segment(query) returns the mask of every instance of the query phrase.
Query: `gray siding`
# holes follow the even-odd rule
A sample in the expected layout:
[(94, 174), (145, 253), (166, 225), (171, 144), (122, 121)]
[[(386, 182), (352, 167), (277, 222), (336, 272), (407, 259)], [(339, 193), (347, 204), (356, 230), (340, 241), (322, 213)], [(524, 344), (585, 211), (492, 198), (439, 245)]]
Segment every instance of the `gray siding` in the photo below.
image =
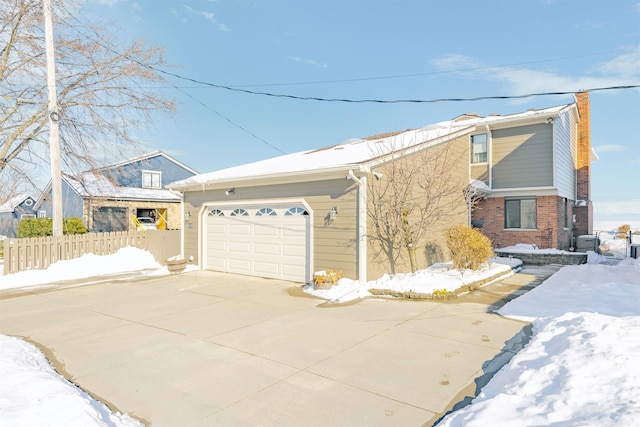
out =
[(142, 188), (142, 171), (156, 171), (161, 172), (162, 179), (161, 188), (165, 188), (170, 183), (188, 178), (195, 174), (161, 155), (157, 155), (143, 160), (136, 161), (111, 169), (105, 171), (105, 175), (109, 176), (116, 180), (120, 186), (127, 187)]
[[(356, 235), (357, 229), (357, 188), (352, 181), (345, 179), (335, 180), (265, 186), (235, 187), (235, 194), (226, 197), (224, 190), (196, 191), (185, 192), (185, 212), (191, 211), (191, 216), (185, 226), (185, 257), (193, 256), (196, 263), (198, 259), (198, 237), (199, 233), (197, 216), (201, 206), (205, 203), (218, 201), (223, 202), (295, 198), (304, 199), (312, 209), (313, 245), (313, 265), (315, 271), (330, 269), (341, 271), (345, 277), (357, 279)], [(339, 213), (330, 224), (326, 219), (333, 207), (337, 207)]]
[[(80, 218), (87, 226), (86, 219), (83, 214), (83, 200), (69, 185), (63, 178), (62, 183), (62, 202), (63, 218), (69, 218), (73, 217)], [(52, 217), (51, 188), (48, 193), (43, 198), (38, 209), (46, 211), (47, 217)]]
[(507, 189), (533, 187), (545, 187), (553, 185), (553, 142), (552, 125), (546, 124), (538, 124), (514, 128), (494, 130), (492, 132), (491, 156), (492, 166), (492, 189)]
[(565, 111), (554, 122), (554, 135), (556, 159), (556, 183), (558, 190), (559, 196), (567, 198), (571, 200), (575, 199), (576, 189), (577, 134), (576, 123), (569, 111)]

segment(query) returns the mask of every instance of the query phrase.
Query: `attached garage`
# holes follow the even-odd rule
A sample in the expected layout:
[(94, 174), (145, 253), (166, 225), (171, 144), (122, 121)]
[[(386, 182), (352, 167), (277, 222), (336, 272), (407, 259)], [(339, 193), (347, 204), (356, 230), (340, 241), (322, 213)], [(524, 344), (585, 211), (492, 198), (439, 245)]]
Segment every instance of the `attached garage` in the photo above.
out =
[(224, 205), (212, 203), (203, 211), (204, 269), (302, 282), (308, 281), (311, 252), (311, 216), (308, 208), (299, 203), (286, 204)]

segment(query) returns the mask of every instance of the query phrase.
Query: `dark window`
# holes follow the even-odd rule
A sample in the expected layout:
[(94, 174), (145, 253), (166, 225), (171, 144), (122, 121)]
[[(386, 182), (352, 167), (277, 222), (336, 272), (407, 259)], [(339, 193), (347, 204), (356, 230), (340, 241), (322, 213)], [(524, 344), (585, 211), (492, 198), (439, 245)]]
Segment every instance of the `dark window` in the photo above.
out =
[(224, 216), (224, 214), (221, 210), (217, 209), (211, 209), (213, 210), (209, 211), (208, 216)]
[(249, 216), (249, 214), (246, 210), (242, 208), (238, 208), (231, 212), (230, 216)]
[(536, 229), (536, 198), (528, 198), (526, 199), (509, 199), (505, 200), (505, 228), (530, 229)]
[(487, 134), (479, 134), (477, 135), (471, 135), (471, 163), (487, 163)]

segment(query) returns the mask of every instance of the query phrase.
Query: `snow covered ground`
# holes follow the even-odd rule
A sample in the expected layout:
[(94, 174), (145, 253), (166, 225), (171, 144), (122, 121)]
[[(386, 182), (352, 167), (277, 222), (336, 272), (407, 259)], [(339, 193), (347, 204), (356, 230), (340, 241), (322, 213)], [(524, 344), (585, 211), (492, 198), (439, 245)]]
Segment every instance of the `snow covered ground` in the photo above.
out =
[[(492, 378), (470, 405), (450, 414), (439, 423), (438, 427), (517, 426), (640, 426), (640, 365), (637, 358), (640, 353), (640, 260), (627, 259), (614, 266), (603, 264), (592, 264), (565, 267), (538, 287), (505, 305), (498, 313), (508, 317), (533, 320), (533, 335), (530, 343)], [(598, 257), (590, 256), (591, 262), (598, 262)]]
[[(529, 344), (495, 375), (472, 404), (445, 417), (438, 426), (514, 426), (537, 425), (572, 426), (580, 425), (615, 426), (640, 425), (640, 366), (637, 362), (640, 343), (640, 260), (627, 259), (613, 266), (598, 263), (605, 258), (591, 253), (587, 265), (565, 267), (537, 288), (505, 305), (499, 312), (504, 316), (532, 320), (534, 334)], [(98, 402), (56, 373), (36, 347), (17, 338), (0, 336), (0, 426), (139, 426), (138, 422), (127, 416), (112, 413), (104, 404)], [(120, 274), (143, 268), (146, 274), (169, 274), (166, 268), (156, 263), (148, 252), (126, 247), (114, 255), (100, 257), (88, 256), (76, 260), (57, 263), (44, 272), (31, 271), (0, 277), (0, 289), (46, 286), (51, 283), (99, 275)], [(319, 296), (333, 301), (361, 297), (370, 287), (429, 293), (438, 289), (454, 289), (465, 283), (514, 268), (514, 260), (494, 259), (481, 272), (460, 274), (444, 263), (414, 274), (387, 276), (362, 286), (346, 279)]]
[(371, 297), (370, 289), (387, 290), (402, 292), (429, 293), (444, 290), (452, 292), (464, 285), (493, 277), (502, 273), (502, 278), (512, 273), (513, 269), (518, 269), (522, 264), (521, 260), (505, 258), (493, 258), (477, 271), (466, 270), (466, 271), (453, 270), (451, 262), (435, 264), (424, 270), (420, 270), (414, 273), (403, 273), (392, 275), (385, 275), (376, 280), (370, 281), (362, 285), (357, 281), (345, 278), (341, 279), (337, 284), (326, 290), (317, 290), (311, 285), (305, 286), (304, 291), (309, 294), (334, 302), (345, 302), (366, 297)]

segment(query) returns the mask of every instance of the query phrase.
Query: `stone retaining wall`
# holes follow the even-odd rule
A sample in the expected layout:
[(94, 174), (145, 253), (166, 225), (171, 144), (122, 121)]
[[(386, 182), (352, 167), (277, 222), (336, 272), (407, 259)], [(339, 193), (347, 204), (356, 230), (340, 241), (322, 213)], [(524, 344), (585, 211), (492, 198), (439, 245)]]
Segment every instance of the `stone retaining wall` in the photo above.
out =
[(507, 251), (501, 251), (498, 249), (494, 249), (496, 256), (505, 257), (511, 257), (519, 259), (526, 265), (547, 265), (551, 264), (572, 265), (587, 264), (587, 253), (571, 253), (567, 252), (563, 253), (522, 253)]

